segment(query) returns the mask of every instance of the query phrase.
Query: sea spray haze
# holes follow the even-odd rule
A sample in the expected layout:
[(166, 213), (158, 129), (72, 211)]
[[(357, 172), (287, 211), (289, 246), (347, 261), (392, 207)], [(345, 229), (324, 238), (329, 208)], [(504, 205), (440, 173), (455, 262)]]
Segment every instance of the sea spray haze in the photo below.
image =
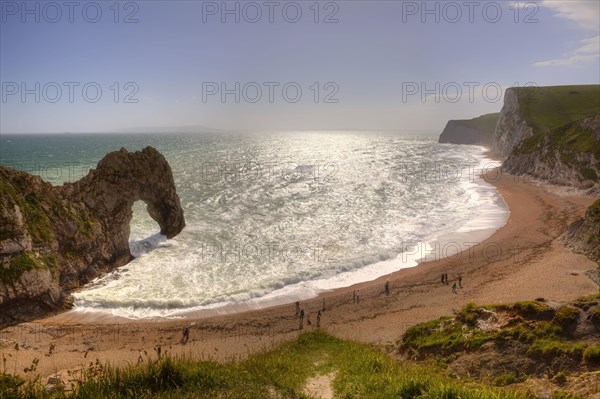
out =
[(133, 318), (180, 315), (188, 311), (250, 301), (258, 304), (276, 298), (307, 298), (320, 291), (374, 278), (411, 265), (424, 253), (415, 253), (412, 248), (453, 232), (468, 232), (500, 227), (508, 217), (505, 206), (493, 187), (481, 180), (479, 174), (498, 165), (485, 157), (483, 147), (438, 144), (433, 140), (385, 132), (336, 131), (239, 134), (227, 133), (212, 134), (94, 135), (2, 136), (2, 163), (36, 173), (55, 184), (79, 179), (107, 152), (123, 147), (134, 151), (150, 144), (164, 154), (171, 166), (188, 226), (175, 239), (169, 240), (159, 234), (157, 224), (148, 215), (142, 202), (135, 203), (129, 245), (136, 259), (116, 272), (95, 281), (85, 290), (75, 294), (76, 311), (99, 311)]

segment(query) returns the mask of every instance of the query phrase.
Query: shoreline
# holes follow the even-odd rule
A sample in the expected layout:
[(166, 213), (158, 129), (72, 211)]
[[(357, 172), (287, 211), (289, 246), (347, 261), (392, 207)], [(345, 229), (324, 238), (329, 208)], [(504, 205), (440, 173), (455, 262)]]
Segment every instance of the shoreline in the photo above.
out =
[[(325, 301), (321, 327), (340, 337), (383, 346), (392, 346), (409, 326), (439, 317), (452, 315), (453, 311), (472, 301), (482, 304), (512, 302), (543, 297), (551, 303), (558, 302), (597, 292), (598, 286), (585, 275), (586, 271), (598, 268), (595, 263), (564, 248), (556, 239), (574, 219), (583, 215), (592, 198), (558, 194), (523, 179), (504, 174), (498, 180), (491, 182), (498, 190), (508, 205), (510, 213), (507, 223), (480, 244), (449, 258), (431, 260), (377, 279), (334, 290), (302, 302), (312, 326), (305, 325), (305, 330), (315, 329), (316, 313)], [(70, 312), (0, 330), (0, 355), (10, 355), (7, 369), (20, 372), (36, 358), (40, 359), (37, 371), (42, 375), (78, 368), (96, 360), (119, 366), (135, 363), (143, 351), (152, 354), (156, 346), (161, 346), (174, 355), (188, 355), (197, 359), (229, 360), (267, 349), (283, 341), (295, 338), (300, 333), (294, 304), (280, 304), (272, 307), (229, 314), (177, 320), (146, 321), (86, 319)], [(448, 273), (451, 278), (459, 274), (463, 277), (463, 287), (456, 294), (440, 282), (440, 273)], [(178, 344), (183, 327), (190, 327), (190, 340), (187, 345)], [(361, 304), (353, 303), (352, 292), (358, 288), (361, 294)], [(391, 295), (385, 296), (383, 284), (389, 278)], [(47, 356), (49, 345), (56, 345), (54, 352)], [(13, 348), (18, 343), (22, 349), (17, 353)]]
[[(477, 197), (478, 213), (453, 230), (434, 234), (419, 242), (404, 242), (402, 245), (405, 250), (393, 257), (364, 265), (356, 269), (340, 272), (332, 276), (302, 281), (284, 286), (257, 297), (238, 301), (234, 298), (210, 304), (178, 309), (157, 309), (155, 313), (166, 313), (139, 317), (129, 316), (119, 308), (113, 309), (75, 308), (61, 314), (73, 314), (64, 317), (69, 319), (93, 322), (163, 322), (204, 318), (270, 308), (276, 306), (314, 299), (333, 291), (391, 276), (400, 270), (417, 267), (433, 258), (438, 259), (451, 256), (487, 239), (506, 224), (510, 215), (510, 210), (501, 194), (494, 185), (485, 180), (484, 175), (497, 177), (500, 160), (492, 155), (490, 149), (484, 146), (474, 146), (481, 148), (477, 167), (467, 164), (457, 164), (461, 167), (458, 185)], [(453, 174), (444, 178), (455, 178)], [(77, 291), (85, 290), (84, 286)]]

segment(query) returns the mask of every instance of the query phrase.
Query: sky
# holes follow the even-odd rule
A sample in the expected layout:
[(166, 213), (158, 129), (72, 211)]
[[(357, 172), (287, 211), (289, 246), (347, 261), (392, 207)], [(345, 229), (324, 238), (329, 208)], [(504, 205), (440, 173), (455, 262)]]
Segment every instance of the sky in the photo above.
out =
[(228, 130), (322, 130), (345, 129), (441, 132), (449, 119), (466, 119), (501, 110), (504, 89), (513, 86), (600, 84), (600, 2), (595, 0), (485, 1), (229, 1), (0, 1), (0, 133), (96, 132), (165, 130), (194, 126)]

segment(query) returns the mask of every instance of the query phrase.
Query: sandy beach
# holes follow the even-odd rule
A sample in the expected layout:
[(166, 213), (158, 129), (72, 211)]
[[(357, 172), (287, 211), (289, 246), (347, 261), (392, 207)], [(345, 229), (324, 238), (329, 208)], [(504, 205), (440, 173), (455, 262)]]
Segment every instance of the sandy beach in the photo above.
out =
[[(471, 301), (481, 304), (510, 302), (543, 298), (549, 301), (562, 301), (597, 292), (598, 286), (584, 273), (597, 267), (595, 263), (566, 249), (556, 239), (572, 221), (581, 216), (594, 199), (581, 196), (561, 194), (542, 185), (505, 174), (488, 182), (497, 187), (510, 209), (510, 217), (507, 224), (478, 245), (471, 246), (458, 234), (441, 243), (434, 256), (447, 254), (445, 249), (460, 248), (466, 250), (453, 256), (426, 261), (413, 268), (401, 270), (387, 277), (328, 292), (301, 303), (313, 325), (305, 325), (304, 330), (316, 328), (316, 312), (325, 305), (320, 325), (337, 336), (383, 346), (393, 345), (408, 327), (417, 323), (447, 315)], [(0, 357), (5, 358), (6, 372), (24, 373), (36, 358), (40, 360), (33, 374), (48, 375), (87, 367), (96, 362), (118, 365), (134, 364), (157, 356), (156, 349), (159, 345), (163, 353), (224, 360), (243, 357), (253, 352), (265, 349), (299, 335), (299, 324), (295, 312), (295, 305), (291, 303), (267, 308), (220, 315), (195, 315), (185, 319), (161, 321), (134, 321), (109, 317), (84, 317), (74, 311), (0, 330)], [(180, 343), (184, 327), (190, 327), (190, 338), (185, 346)], [(454, 294), (450, 286), (462, 275), (462, 286)], [(448, 273), (450, 285), (441, 284), (441, 273)], [(360, 290), (360, 303), (353, 303), (353, 290)], [(390, 294), (385, 296), (384, 283), (390, 281)]]

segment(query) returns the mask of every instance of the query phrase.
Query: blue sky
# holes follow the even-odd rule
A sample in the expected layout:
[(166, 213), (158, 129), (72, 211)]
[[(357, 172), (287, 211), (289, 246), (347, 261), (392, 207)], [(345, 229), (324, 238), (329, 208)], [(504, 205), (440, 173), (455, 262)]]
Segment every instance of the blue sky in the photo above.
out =
[(501, 91), (513, 85), (533, 85), (600, 84), (600, 13), (598, 1), (396, 1), (321, 1), (272, 2), (140, 1), (77, 1), (66, 7), (65, 2), (1, 1), (0, 6), (0, 79), (2, 86), (0, 125), (1, 133), (52, 132), (89, 132), (199, 125), (220, 129), (279, 130), (324, 129), (360, 129), (422, 131), (441, 131), (448, 119), (472, 118), (484, 113), (499, 111), (502, 105)]

